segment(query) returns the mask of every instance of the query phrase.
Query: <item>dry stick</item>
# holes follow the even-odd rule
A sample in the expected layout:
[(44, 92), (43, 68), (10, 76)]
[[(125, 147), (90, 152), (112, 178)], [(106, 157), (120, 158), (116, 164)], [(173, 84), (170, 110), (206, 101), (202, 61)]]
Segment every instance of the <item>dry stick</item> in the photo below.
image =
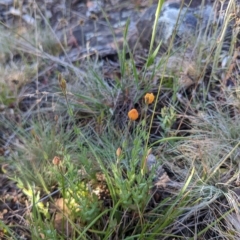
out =
[[(228, 70), (226, 75), (223, 80), (223, 86), (226, 86), (227, 84), (227, 80), (231, 77), (233, 70), (236, 65), (236, 60), (238, 56), (240, 48), (239, 46), (234, 52), (233, 59), (232, 58), (231, 63)], [(236, 84), (236, 81), (234, 81), (234, 84)]]
[[(39, 84), (38, 80), (39, 76), (38, 75), (39, 71), (38, 73), (39, 63), (39, 58), (37, 54), (36, 56), (37, 67), (36, 70), (36, 82), (35, 80), (36, 86), (36, 91), (37, 99), (39, 99)], [(37, 21), (35, 21), (35, 40), (36, 48), (37, 50), (39, 46), (38, 32)], [(39, 104), (37, 104), (38, 113), (37, 115), (40, 123), (40, 108)], [(36, 12), (36, 8), (35, 6), (37, 6), (35, 0), (34, 2), (34, 12), (35, 20), (37, 15)]]

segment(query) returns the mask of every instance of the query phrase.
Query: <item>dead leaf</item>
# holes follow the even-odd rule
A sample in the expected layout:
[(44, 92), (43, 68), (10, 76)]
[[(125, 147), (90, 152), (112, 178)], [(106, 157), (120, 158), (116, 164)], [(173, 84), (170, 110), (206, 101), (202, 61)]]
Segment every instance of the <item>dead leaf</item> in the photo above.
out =
[(159, 188), (166, 188), (167, 184), (167, 183), (171, 181), (165, 170), (164, 170), (162, 166), (159, 166), (156, 173), (157, 177), (157, 179), (155, 183), (155, 186)]
[(54, 226), (56, 230), (60, 233), (64, 233), (67, 237), (70, 237), (72, 235), (73, 229), (70, 222), (69, 221), (70, 215), (70, 211), (66, 204), (66, 203), (63, 198), (59, 198), (61, 199), (57, 199), (55, 203), (55, 207), (56, 207), (58, 211), (57, 212), (54, 219)]

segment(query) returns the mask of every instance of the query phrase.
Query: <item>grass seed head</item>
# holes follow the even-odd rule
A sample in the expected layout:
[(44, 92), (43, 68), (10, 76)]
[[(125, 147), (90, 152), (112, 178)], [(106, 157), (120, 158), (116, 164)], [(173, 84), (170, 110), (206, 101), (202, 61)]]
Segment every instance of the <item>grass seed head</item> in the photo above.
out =
[(66, 80), (61, 76), (63, 75), (59, 74), (58, 78), (61, 89), (64, 95), (66, 95)]
[(116, 154), (118, 158), (121, 154), (122, 150), (119, 146), (118, 149), (117, 148), (116, 153)]

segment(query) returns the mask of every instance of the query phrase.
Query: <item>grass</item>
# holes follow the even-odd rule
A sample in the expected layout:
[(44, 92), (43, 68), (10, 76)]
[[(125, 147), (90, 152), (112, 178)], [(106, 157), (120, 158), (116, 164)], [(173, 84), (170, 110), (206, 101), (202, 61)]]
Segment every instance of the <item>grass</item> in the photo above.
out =
[[(182, 88), (179, 76), (190, 74), (180, 68), (176, 71), (169, 71), (167, 63), (171, 60), (178, 61), (180, 53), (185, 52), (184, 48), (173, 51), (171, 46), (163, 57), (158, 54), (161, 43), (155, 46), (154, 37), (157, 30), (155, 20), (149, 54), (140, 70), (136, 67), (132, 51), (126, 58), (126, 52), (131, 51), (126, 42), (128, 25), (126, 27), (124, 48), (118, 50), (119, 67), (110, 80), (106, 79), (101, 62), (90, 58), (78, 63), (65, 62), (57, 57), (64, 47), (57, 45), (56, 50), (51, 47), (56, 37), (52, 29), (42, 30), (38, 25), (31, 38), (20, 37), (11, 31), (3, 31), (0, 47), (5, 54), (2, 61), (7, 62), (1, 72), (2, 78), (0, 94), (1, 114), (1, 144), (0, 149), (1, 177), (6, 186), (2, 185), (0, 205), (1, 212), (0, 235), (2, 239), (158, 239), (239, 239), (239, 147), (240, 143), (239, 112), (240, 105), (238, 76), (230, 67), (233, 62), (224, 60), (226, 64), (219, 67), (224, 38), (209, 44), (208, 48), (203, 44), (195, 48), (197, 59), (193, 58), (195, 85)], [(233, 88), (227, 88), (221, 81), (227, 74), (235, 84)], [(129, 120), (128, 113), (131, 109), (136, 109), (140, 116), (135, 120)], [(150, 104), (144, 99), (145, 93), (153, 93), (155, 97), (154, 102)], [(214, 33), (223, 36), (231, 19), (226, 18), (221, 32)], [(230, 42), (229, 55), (234, 57), (235, 44), (234, 40)], [(41, 35), (49, 37), (41, 39), (42, 50), (36, 43)], [(3, 39), (12, 33), (11, 43)], [(159, 15), (163, 1), (160, 1), (157, 10)], [(31, 92), (32, 79), (35, 79), (35, 87)], [(13, 195), (9, 189), (14, 189), (17, 195)], [(237, 40), (237, 33), (233, 33), (233, 39)], [(51, 65), (58, 66), (51, 69)]]

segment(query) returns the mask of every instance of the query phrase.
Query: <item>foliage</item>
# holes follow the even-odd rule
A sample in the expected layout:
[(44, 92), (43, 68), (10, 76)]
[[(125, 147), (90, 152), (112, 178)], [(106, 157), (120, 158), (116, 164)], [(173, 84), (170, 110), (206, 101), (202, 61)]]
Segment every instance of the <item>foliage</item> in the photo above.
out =
[[(27, 204), (23, 210), (24, 225), (32, 239), (208, 239), (212, 238), (231, 239), (239, 238), (239, 144), (240, 134), (239, 123), (239, 76), (236, 77), (234, 89), (227, 89), (221, 82), (224, 73), (218, 68), (222, 41), (211, 55), (206, 55), (205, 45), (197, 48), (197, 73), (192, 74), (197, 80), (192, 84), (182, 87), (181, 82), (189, 73), (182, 71), (169, 74), (168, 63), (173, 60), (171, 48), (159, 61), (160, 42), (153, 50), (157, 24), (157, 19), (154, 24), (149, 54), (140, 71), (135, 64), (135, 60), (126, 40), (130, 22), (125, 26), (123, 49), (118, 49), (119, 73), (109, 83), (104, 77), (99, 62), (88, 58), (83, 63), (66, 63), (54, 55), (64, 46), (58, 46), (56, 51), (43, 42), (43, 53), (28, 40), (28, 45), (15, 38), (7, 50), (20, 52), (26, 61), (36, 61), (38, 66), (45, 68), (48, 62), (55, 62), (62, 65), (67, 71), (56, 70), (52, 74), (53, 83), (49, 92), (39, 90), (34, 96), (35, 103), (25, 112), (16, 106), (17, 112), (21, 117), (19, 121), (7, 118), (5, 111), (1, 125), (13, 130), (12, 135), (16, 140), (2, 146), (9, 149), (9, 155), (1, 157), (2, 170), (9, 179), (13, 180), (26, 198)], [(22, 86), (11, 91), (4, 84), (0, 94), (0, 103), (6, 105), (20, 101), (26, 94), (21, 94)], [(0, 235), (8, 239), (21, 239), (16, 230), (10, 225), (0, 222)], [(24, 75), (32, 78), (36, 69), (24, 66)], [(156, 15), (159, 16), (163, 1), (159, 1)], [(213, 49), (216, 42), (211, 42), (209, 49)], [(40, 105), (45, 100), (52, 105)], [(11, 167), (5, 171), (6, 161)], [(234, 47), (231, 41), (231, 54)], [(209, 65), (212, 71), (208, 72)]]

